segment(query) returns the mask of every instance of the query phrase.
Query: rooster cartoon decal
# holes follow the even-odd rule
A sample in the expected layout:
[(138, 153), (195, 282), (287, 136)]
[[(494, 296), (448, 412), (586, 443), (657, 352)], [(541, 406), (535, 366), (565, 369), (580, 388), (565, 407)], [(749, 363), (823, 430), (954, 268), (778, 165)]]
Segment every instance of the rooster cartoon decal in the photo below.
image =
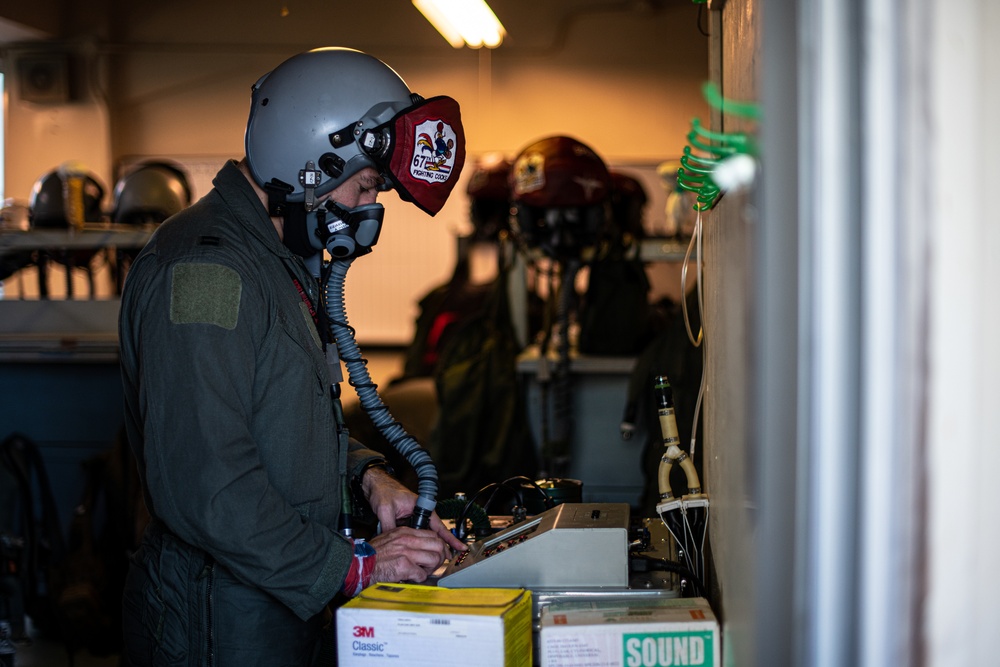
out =
[(452, 157), (452, 153), (455, 143), (453, 138), (445, 139), (444, 132), (444, 123), (439, 121), (436, 126), (433, 141), (429, 134), (425, 132), (419, 134), (417, 142), (422, 152), (426, 152), (431, 154), (430, 158), (425, 164), (425, 169), (433, 171), (437, 171), (441, 170), (444, 163)]

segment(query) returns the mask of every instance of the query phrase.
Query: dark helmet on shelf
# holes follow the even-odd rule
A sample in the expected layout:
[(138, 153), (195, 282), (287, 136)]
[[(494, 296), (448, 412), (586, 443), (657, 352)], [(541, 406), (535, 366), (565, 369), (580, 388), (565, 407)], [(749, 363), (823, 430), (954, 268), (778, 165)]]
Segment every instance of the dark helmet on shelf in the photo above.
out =
[(511, 205), (510, 188), (508, 178), (512, 162), (501, 154), (490, 154), (482, 158), (477, 162), (468, 182), (467, 193), (470, 200), (470, 219), (474, 227), (473, 239), (484, 241), (496, 241), (502, 232), (510, 231), (509, 221)]
[(612, 216), (619, 236), (618, 240), (626, 245), (640, 240), (646, 236), (643, 224), (644, 212), (648, 199), (645, 189), (641, 182), (634, 177), (620, 171), (612, 170), (611, 175), (612, 188), (610, 196)]
[(121, 224), (133, 225), (158, 224), (191, 204), (192, 194), (187, 175), (181, 167), (165, 162), (145, 162), (137, 165), (120, 178), (115, 186), (113, 194), (114, 201), (111, 221)]
[(82, 179), (82, 197), (84, 221), (91, 222), (103, 219), (102, 205), (105, 189), (96, 176), (88, 172), (72, 172), (61, 166), (48, 172), (37, 180), (32, 189), (29, 201), (29, 221), (34, 228), (66, 228), (70, 226), (70, 216), (65, 203), (68, 180), (74, 176)]
[(514, 160), (509, 179), (515, 214), (511, 219), (514, 235), (530, 248), (539, 248), (548, 255), (559, 258), (579, 257), (582, 251), (596, 245), (605, 233), (610, 220), (611, 177), (603, 159), (589, 146), (571, 137), (556, 135), (539, 140), (524, 148)]

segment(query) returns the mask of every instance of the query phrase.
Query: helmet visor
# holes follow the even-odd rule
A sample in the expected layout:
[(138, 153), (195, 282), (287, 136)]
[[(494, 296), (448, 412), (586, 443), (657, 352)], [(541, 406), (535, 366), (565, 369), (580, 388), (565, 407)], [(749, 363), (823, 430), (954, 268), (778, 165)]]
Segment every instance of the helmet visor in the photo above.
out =
[(457, 182), (465, 162), (465, 137), (458, 103), (450, 97), (438, 96), (420, 102), (403, 110), (375, 131), (387, 131), (389, 138), (387, 150), (378, 156), (369, 153), (381, 172), (392, 181), (401, 198), (412, 203), (432, 216), (440, 211)]

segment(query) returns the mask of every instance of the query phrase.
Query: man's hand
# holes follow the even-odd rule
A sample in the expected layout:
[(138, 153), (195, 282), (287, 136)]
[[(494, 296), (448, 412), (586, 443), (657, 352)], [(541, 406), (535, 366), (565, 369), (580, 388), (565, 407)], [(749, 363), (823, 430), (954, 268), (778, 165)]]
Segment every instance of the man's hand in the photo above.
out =
[(369, 540), (376, 552), (376, 561), (373, 577), (373, 582), (398, 582), (405, 581), (421, 583), (438, 568), (449, 555), (449, 548), (434, 532), (405, 526), (394, 528)]
[[(361, 480), (362, 489), (369, 503), (379, 519), (383, 531), (387, 532), (397, 527), (399, 520), (409, 516), (413, 513), (417, 496), (383, 469), (378, 467), (373, 467), (366, 470)], [(437, 536), (438, 541), (442, 540), (453, 549), (466, 552), (467, 546), (446, 528), (437, 514), (433, 512), (430, 523), (430, 531), (419, 531)], [(380, 563), (383, 555), (379, 552)], [(431, 571), (438, 566), (439, 561)], [(445, 549), (445, 558), (448, 555)]]

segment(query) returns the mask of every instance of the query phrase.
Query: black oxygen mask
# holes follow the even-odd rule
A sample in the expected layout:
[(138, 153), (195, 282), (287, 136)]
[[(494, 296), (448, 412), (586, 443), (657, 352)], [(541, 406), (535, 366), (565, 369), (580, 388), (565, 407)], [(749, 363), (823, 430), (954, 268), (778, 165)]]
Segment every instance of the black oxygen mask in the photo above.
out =
[(306, 214), (306, 228), (319, 244), (328, 251), (333, 259), (351, 259), (369, 253), (378, 240), (381, 230), (385, 207), (377, 203), (360, 205), (349, 209), (345, 208), (333, 200), (327, 200), (319, 206)]
[(284, 245), (301, 257), (312, 275), (319, 279), (322, 267), (323, 250), (329, 252), (332, 259), (352, 259), (369, 253), (379, 239), (385, 208), (377, 203), (360, 205), (349, 209), (328, 198), (308, 212), (302, 203), (286, 203), (281, 211), (285, 221), (283, 239)]

